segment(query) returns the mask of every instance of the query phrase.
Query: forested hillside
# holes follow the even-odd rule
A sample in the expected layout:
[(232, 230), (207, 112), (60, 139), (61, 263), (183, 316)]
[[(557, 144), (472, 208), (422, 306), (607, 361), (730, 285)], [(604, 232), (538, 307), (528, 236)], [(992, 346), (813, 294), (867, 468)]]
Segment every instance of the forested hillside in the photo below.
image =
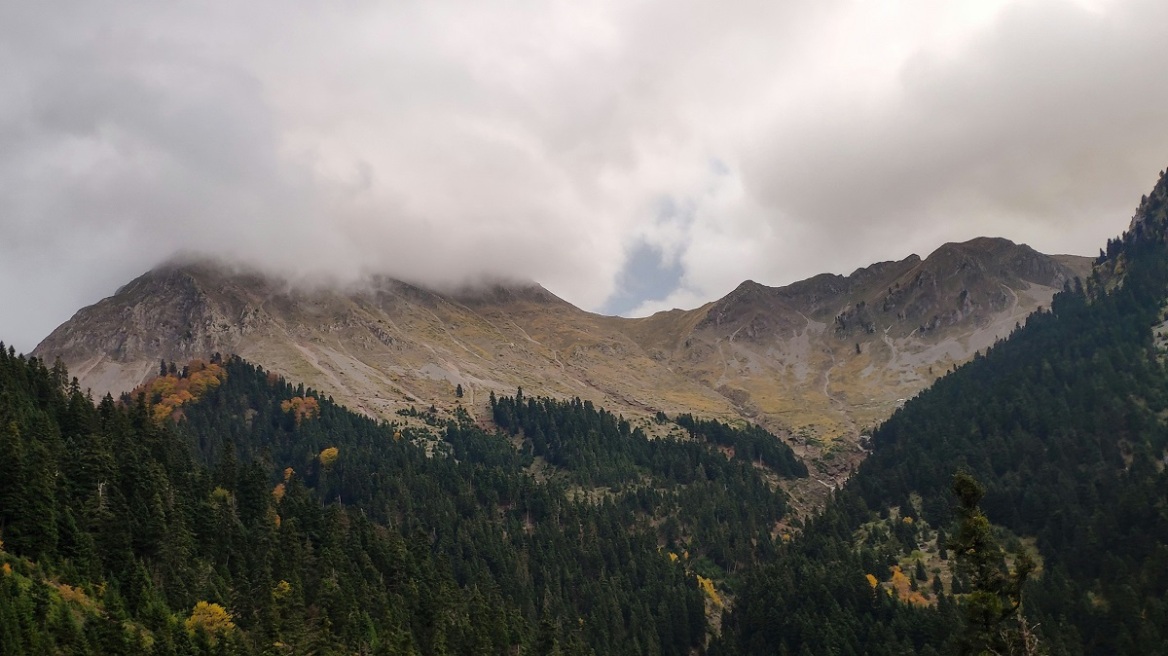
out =
[(523, 399), (521, 391), (515, 398), (492, 399), (495, 422), (510, 433), (528, 436), (523, 449), (563, 470), (567, 481), (578, 489), (600, 491), (600, 497), (638, 518), (638, 524), (660, 526), (660, 541), (673, 553), (685, 553), (699, 572), (722, 579), (744, 567), (772, 559), (779, 526), (787, 507), (774, 479), (808, 475), (787, 446), (755, 425), (740, 430), (716, 421), (697, 421), (685, 414), (676, 421), (689, 430), (690, 439), (650, 439), (622, 419), (579, 400)]
[[(985, 484), (984, 512), (1023, 551), (1029, 539), (1043, 565), (1026, 589), (1022, 610), (1043, 648), (1054, 654), (1154, 654), (1168, 651), (1168, 433), (1163, 422), (1168, 405), (1168, 376), (1162, 332), (1168, 287), (1168, 223), (1165, 216), (1168, 181), (1165, 177), (1141, 206), (1131, 230), (1109, 244), (1090, 280), (1068, 286), (1052, 305), (984, 355), (944, 378), (899, 411), (873, 434), (873, 453), (822, 516), (809, 525), (802, 538), (750, 578), (727, 622), (720, 653), (885, 653), (968, 650), (957, 628), (961, 614), (952, 607), (952, 592), (968, 592), (966, 573), (950, 570), (945, 547), (954, 531), (956, 501), (949, 488), (955, 471), (968, 470)], [(866, 574), (883, 580), (910, 555), (939, 564), (938, 600), (923, 600), (931, 608), (910, 613), (870, 594)]]
[(410, 422), (377, 421), (235, 357), (159, 365), (156, 377), (130, 394), (94, 403), (62, 366), (0, 350), (0, 654), (131, 654), (928, 654), (953, 653), (1168, 654), (1168, 179), (1163, 176), (1125, 235), (1107, 244), (1088, 280), (1076, 280), (1014, 333), (912, 400), (873, 433), (870, 456), (820, 515), (803, 522), (789, 518), (782, 482), (808, 475), (789, 447), (758, 426), (658, 413), (654, 440), (638, 425), (580, 399), (490, 395), (493, 427), (477, 424), (456, 399), (449, 418), (432, 409), (403, 408)]
[(118, 402), (108, 397), (95, 407), (60, 366), (50, 369), (9, 349), (0, 356), (0, 439), (6, 456), (0, 466), (0, 532), (4, 541), (0, 587), (0, 653), (447, 653), (686, 654), (707, 640), (707, 609), (716, 613), (734, 571), (774, 556), (775, 528), (786, 508), (776, 477), (805, 474), (786, 447), (752, 448), (759, 435), (721, 425), (720, 442), (743, 440), (737, 459), (700, 433), (652, 441), (622, 419), (584, 403), (506, 397), (495, 400), (506, 434), (483, 431), (466, 416), (422, 428), (376, 422), (235, 358), (180, 367), (163, 363), (157, 379)]

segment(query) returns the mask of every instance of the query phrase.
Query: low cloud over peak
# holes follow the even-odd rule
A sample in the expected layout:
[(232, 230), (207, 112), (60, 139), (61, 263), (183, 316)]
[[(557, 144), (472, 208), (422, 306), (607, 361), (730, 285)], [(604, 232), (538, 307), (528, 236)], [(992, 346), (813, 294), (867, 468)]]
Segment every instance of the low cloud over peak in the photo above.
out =
[(64, 13), (30, 2), (0, 9), (0, 302), (0, 336), (25, 351), (72, 312), (181, 250), (208, 252), (281, 272), (351, 281), (372, 272), (448, 287), (487, 276), (539, 281), (560, 296), (586, 308), (636, 313), (708, 301), (748, 278), (777, 285), (825, 270), (842, 271), (983, 234), (1024, 241), (1043, 251), (1088, 253), (1123, 228), (1138, 199), (1168, 160), (1168, 90), (1161, 82), (1168, 46), (1157, 28), (1168, 20), (1168, 5), (1150, 0), (854, 3), (843, 1), (782, 3), (519, 3), (500, 8), (481, 3), (275, 3), (143, 6), (127, 2), (88, 3)]

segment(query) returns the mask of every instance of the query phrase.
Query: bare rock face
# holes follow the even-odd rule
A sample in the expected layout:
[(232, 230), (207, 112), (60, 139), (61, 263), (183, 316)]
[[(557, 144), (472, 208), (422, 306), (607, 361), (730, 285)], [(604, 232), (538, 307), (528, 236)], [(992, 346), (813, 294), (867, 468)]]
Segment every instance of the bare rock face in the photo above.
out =
[(585, 398), (628, 415), (685, 412), (725, 418), (747, 417), (777, 431), (795, 431), (798, 440), (821, 445), (841, 436), (853, 445), (864, 428), (886, 417), (898, 403), (1006, 334), (1072, 279), (1089, 273), (1088, 258), (1053, 258), (998, 238), (945, 245), (928, 257), (876, 264), (845, 276), (825, 274), (778, 289), (747, 281), (722, 299), (690, 311), (675, 310), (640, 319), (598, 316), (578, 309), (539, 286), (497, 283), (443, 293), (388, 278), (373, 278), (354, 288), (298, 287), (256, 272), (206, 260), (169, 264), (142, 275), (103, 301), (80, 311), (39, 345), (33, 355), (51, 360), (59, 356), (95, 395), (124, 392), (154, 374), (161, 360), (181, 362), (215, 353), (236, 353), (276, 373), (319, 389), (356, 410), (383, 417), (411, 404), (452, 408), (457, 385), (465, 391), (459, 402), (482, 414), (490, 393), (509, 394), (522, 385), (526, 393)]
[(119, 289), (115, 295), (81, 311), (51, 334), (34, 353), (60, 357), (86, 386), (101, 394), (128, 390), (155, 371), (160, 358), (181, 362), (217, 351), (230, 352), (235, 343), (232, 338), (241, 336), (254, 319), (213, 301), (199, 283), (197, 268), (166, 266), (150, 272)]

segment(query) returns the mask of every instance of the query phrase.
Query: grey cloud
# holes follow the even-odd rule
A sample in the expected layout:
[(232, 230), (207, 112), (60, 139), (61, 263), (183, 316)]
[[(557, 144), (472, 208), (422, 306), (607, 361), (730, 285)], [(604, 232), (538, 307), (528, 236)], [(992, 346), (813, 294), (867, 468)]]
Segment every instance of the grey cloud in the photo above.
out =
[(1168, 88), (1158, 82), (1168, 47), (1158, 27), (1168, 18), (1168, 5), (1152, 1), (1108, 4), (1109, 12), (1098, 15), (1067, 2), (1025, 2), (1006, 9), (992, 27), (954, 56), (919, 54), (902, 67), (898, 88), (873, 112), (840, 111), (816, 102), (797, 127), (779, 122), (770, 134), (784, 146), (764, 149), (745, 167), (751, 186), (765, 203), (802, 220), (842, 229), (897, 218), (907, 228), (934, 221), (941, 215), (955, 226), (968, 225), (982, 217), (1011, 217), (1092, 232), (1095, 239), (1114, 233), (1119, 226), (1083, 226), (1122, 209), (1130, 210), (1168, 158)]
[[(1128, 216), (1168, 161), (1168, 88), (1159, 82), (1168, 48), (1159, 28), (1168, 18), (1168, 5), (1150, 0), (1101, 3), (1096, 11), (1072, 2), (1014, 2), (965, 43), (945, 51), (922, 49), (902, 61), (890, 82), (872, 89), (853, 89), (836, 79), (776, 111), (742, 141), (736, 168), (744, 200), (702, 221), (684, 260), (686, 275), (675, 298), (644, 304), (638, 314), (694, 302), (728, 291), (737, 279), (749, 277), (779, 285), (823, 271), (846, 272), (875, 261), (928, 253), (942, 242), (989, 234), (1008, 237), (1048, 252), (1094, 253), (1100, 244), (1126, 227)], [(753, 241), (744, 237), (724, 243), (710, 236), (720, 226), (735, 220), (757, 227)]]
[(1167, 95), (1159, 68), (1168, 43), (1157, 32), (1168, 10), (1152, 0), (1113, 0), (1093, 14), (1073, 2), (1021, 1), (960, 32), (964, 42), (945, 50), (929, 40), (938, 14), (979, 3), (897, 3), (904, 16), (873, 24), (876, 3), (828, 2), (517, 3), (495, 6), (481, 2), (143, 4), (109, 1), (55, 7), (42, 3), (7, 3), (0, 11), (0, 313), (0, 336), (26, 350), (72, 312), (178, 251), (209, 251), (293, 275), (346, 280), (374, 271), (433, 284), (461, 284), (483, 276), (535, 279), (582, 307), (635, 311), (705, 302), (747, 277), (777, 285), (824, 270), (839, 271), (932, 248), (944, 240), (996, 233), (1045, 249), (1086, 252), (1123, 227), (1127, 214), (1168, 158)]

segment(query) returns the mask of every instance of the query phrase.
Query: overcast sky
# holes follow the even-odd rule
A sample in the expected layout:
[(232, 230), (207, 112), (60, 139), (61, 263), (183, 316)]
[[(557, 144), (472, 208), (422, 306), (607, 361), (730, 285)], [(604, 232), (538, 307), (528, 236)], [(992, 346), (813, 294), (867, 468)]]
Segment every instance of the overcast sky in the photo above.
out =
[(349, 278), (376, 271), (434, 284), (462, 283), (487, 275), (532, 279), (585, 309), (625, 314), (694, 306), (725, 294), (745, 278), (777, 286), (824, 271), (842, 272), (981, 235), (1003, 236), (1051, 253), (1091, 254), (1120, 231), (1168, 161), (1168, 5), (1164, 0), (800, 0), (744, 2), (637, 1), (297, 2), (0, 2), (0, 339), (26, 352), (62, 321), (178, 251), (213, 252), (292, 274)]

